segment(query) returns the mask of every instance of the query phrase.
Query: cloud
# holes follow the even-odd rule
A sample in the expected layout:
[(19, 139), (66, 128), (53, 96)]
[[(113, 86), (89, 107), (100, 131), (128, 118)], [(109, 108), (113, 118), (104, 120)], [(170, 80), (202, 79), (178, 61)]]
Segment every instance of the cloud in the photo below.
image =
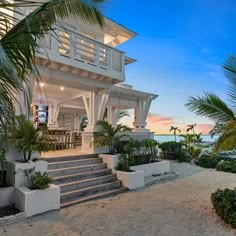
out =
[(148, 120), (146, 120), (149, 125), (160, 124), (164, 126), (168, 126), (174, 123), (174, 119), (171, 117), (164, 116), (160, 114), (156, 114), (150, 113), (149, 115), (148, 113), (147, 119)]
[(196, 128), (197, 130), (198, 131), (203, 133), (204, 134), (209, 134), (209, 132), (213, 129), (214, 125), (210, 124), (197, 124)]

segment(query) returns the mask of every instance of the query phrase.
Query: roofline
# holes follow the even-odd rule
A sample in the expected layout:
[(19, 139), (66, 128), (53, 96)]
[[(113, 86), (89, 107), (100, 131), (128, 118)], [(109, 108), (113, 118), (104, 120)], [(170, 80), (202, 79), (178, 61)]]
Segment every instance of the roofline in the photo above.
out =
[(114, 20), (109, 18), (109, 17), (104, 16), (105, 18), (106, 19), (107, 19), (120, 26), (134, 34), (134, 37), (138, 35), (138, 33), (132, 30), (131, 30), (127, 27), (126, 27), (123, 25), (119, 23)]

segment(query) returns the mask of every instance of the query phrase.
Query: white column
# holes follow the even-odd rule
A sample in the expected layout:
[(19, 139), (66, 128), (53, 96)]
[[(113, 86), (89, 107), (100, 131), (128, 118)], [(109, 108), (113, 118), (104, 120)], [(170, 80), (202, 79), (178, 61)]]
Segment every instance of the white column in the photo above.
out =
[(149, 131), (146, 128), (146, 120), (150, 107), (152, 99), (152, 97), (150, 97), (146, 99), (141, 99), (137, 102), (137, 106), (135, 107), (135, 111), (134, 124), (133, 122), (134, 127), (134, 131), (138, 132)]

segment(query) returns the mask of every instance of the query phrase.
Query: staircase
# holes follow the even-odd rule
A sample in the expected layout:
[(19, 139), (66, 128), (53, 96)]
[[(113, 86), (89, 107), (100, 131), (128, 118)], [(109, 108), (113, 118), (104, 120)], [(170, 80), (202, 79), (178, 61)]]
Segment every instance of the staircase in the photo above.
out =
[(97, 198), (100, 198), (123, 192), (128, 189), (122, 186), (121, 187), (121, 182), (116, 179), (116, 175), (111, 173), (111, 170), (106, 168), (106, 164), (103, 163), (101, 158), (94, 154), (89, 155), (79, 156), (62, 157), (58, 157), (52, 158), (47, 159), (48, 163), (48, 172), (49, 176), (53, 177), (53, 181), (55, 185), (59, 186), (61, 190), (61, 207), (66, 207), (70, 205), (90, 200)]

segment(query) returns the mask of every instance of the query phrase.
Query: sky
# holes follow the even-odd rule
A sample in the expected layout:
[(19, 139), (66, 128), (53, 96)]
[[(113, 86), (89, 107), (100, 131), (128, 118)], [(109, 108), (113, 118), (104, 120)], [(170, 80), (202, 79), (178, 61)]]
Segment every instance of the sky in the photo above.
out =
[[(147, 2), (134, 0), (109, 0), (103, 6), (102, 10), (104, 15), (138, 33), (136, 37), (118, 46), (118, 49), (125, 51), (127, 56), (137, 59), (138, 61), (130, 65), (126, 66), (126, 83), (133, 85), (135, 89), (157, 94), (160, 96), (153, 102), (150, 109), (150, 113), (147, 118), (148, 128), (158, 134), (169, 134), (169, 130), (171, 125), (179, 127), (184, 134), (187, 124), (197, 124), (196, 128), (197, 132), (201, 132), (208, 133), (213, 126), (212, 122), (206, 118), (198, 116), (191, 112), (184, 106), (190, 96), (194, 97), (203, 95), (204, 91), (213, 92), (225, 100), (227, 96), (227, 81), (222, 70), (222, 66), (229, 54), (236, 54), (235, 46), (236, 4), (236, 0), (152, 0)], [(126, 123), (130, 123), (134, 120), (131, 113), (131, 117), (125, 120)]]

